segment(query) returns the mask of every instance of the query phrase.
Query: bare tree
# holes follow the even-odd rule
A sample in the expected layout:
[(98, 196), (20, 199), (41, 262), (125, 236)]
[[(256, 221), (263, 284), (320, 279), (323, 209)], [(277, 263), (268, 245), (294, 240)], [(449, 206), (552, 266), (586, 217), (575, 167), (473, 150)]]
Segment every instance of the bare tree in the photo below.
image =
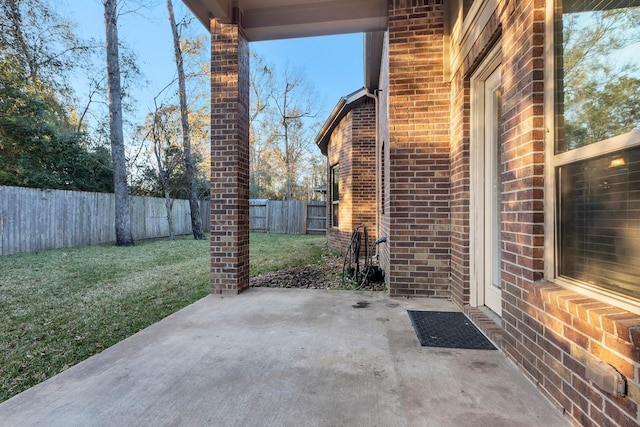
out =
[(123, 129), (122, 98), (120, 75), (119, 53), (117, 23), (118, 19), (117, 0), (102, 0), (105, 10), (104, 15), (106, 35), (106, 50), (108, 81), (109, 116), (111, 151), (113, 166), (115, 201), (115, 218), (116, 246), (130, 246), (134, 244), (132, 235), (130, 213)]
[(316, 118), (318, 105), (316, 92), (302, 71), (288, 67), (281, 71), (268, 64), (256, 52), (251, 52), (250, 71), (250, 186), (251, 197), (259, 198), (298, 199), (309, 198), (313, 172), (314, 152), (313, 140), (317, 130)]
[(278, 118), (277, 134), (282, 143), (282, 153), (286, 176), (286, 201), (293, 198), (295, 179), (300, 167), (300, 161), (305, 153), (309, 148), (311, 138), (307, 132), (308, 128), (306, 125), (308, 120), (317, 117), (314, 101), (314, 92), (309, 86), (308, 82), (302, 73), (287, 68), (282, 75), (282, 79), (271, 96)]
[(64, 18), (45, 0), (1, 0), (0, 5), (0, 51), (5, 61), (7, 55), (17, 58), (21, 67), (25, 72), (30, 85), (36, 85), (42, 82), (55, 88), (61, 95), (71, 91), (68, 82), (69, 71), (78, 67), (90, 49), (86, 42), (78, 38), (74, 31), (74, 24)]
[(278, 162), (273, 159), (276, 149), (276, 139), (270, 130), (272, 114), (268, 114), (268, 109), (274, 89), (274, 76), (271, 67), (265, 63), (264, 59), (255, 52), (250, 51), (250, 103), (249, 126), (250, 133), (249, 137), (250, 153), (250, 198), (271, 198), (276, 195), (272, 185), (274, 181), (274, 173), (273, 169), (278, 167)]
[(173, 198), (171, 195), (171, 181), (179, 163), (183, 160), (182, 153), (176, 142), (175, 126), (172, 126), (172, 116), (174, 116), (175, 109), (171, 107), (157, 106), (157, 97), (154, 99), (155, 111), (149, 114), (149, 124), (148, 135), (151, 139), (153, 146), (153, 151), (156, 162), (159, 183), (162, 189), (166, 211), (169, 230), (169, 240), (175, 240), (175, 229), (172, 216)]
[(167, 6), (170, 23), (172, 31), (175, 58), (178, 74), (179, 94), (179, 98), (183, 136), (183, 153), (186, 177), (189, 189), (189, 198), (192, 228), (194, 239), (201, 240), (205, 238), (202, 226), (202, 222), (199, 210), (199, 205), (196, 181), (196, 170), (191, 148), (191, 131), (189, 121), (186, 93), (186, 79), (184, 70), (183, 57), (180, 44), (180, 38), (177, 27), (173, 10), (172, 0), (167, 0)]

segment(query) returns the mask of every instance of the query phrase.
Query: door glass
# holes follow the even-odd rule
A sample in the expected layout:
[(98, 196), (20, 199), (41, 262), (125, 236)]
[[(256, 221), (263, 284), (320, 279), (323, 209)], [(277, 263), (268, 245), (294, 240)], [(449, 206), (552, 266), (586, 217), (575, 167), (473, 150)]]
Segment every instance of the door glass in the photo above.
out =
[(491, 201), (492, 210), (491, 215), (492, 226), (491, 234), (493, 254), (492, 259), (492, 284), (501, 289), (501, 166), (501, 156), (498, 131), (499, 127), (501, 88), (497, 88), (491, 95), (493, 117), (492, 116), (494, 133), (489, 144), (491, 152), (490, 154), (493, 158), (491, 172), (492, 176)]
[(501, 290), (501, 197), (502, 192), (501, 169), (500, 126), (501, 75), (499, 67), (489, 75), (484, 82), (484, 109), (482, 126), (484, 127), (484, 155), (482, 166), (484, 170), (482, 176), (484, 183), (483, 205), (484, 221), (484, 243), (485, 247), (483, 268), (484, 272), (484, 302), (487, 307), (500, 316), (502, 303)]

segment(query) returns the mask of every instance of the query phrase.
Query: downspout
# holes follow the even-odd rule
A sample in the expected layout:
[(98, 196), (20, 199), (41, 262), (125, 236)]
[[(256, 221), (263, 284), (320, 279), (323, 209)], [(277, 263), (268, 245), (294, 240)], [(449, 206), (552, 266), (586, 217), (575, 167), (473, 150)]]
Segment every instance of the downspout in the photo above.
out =
[(375, 110), (375, 153), (376, 175), (376, 204), (375, 208), (376, 216), (376, 238), (380, 237), (381, 204), (385, 201), (380, 200), (381, 196), (381, 156), (379, 144), (379, 131), (378, 126), (379, 116), (378, 107), (379, 109), (378, 100), (378, 89), (371, 93), (368, 87), (365, 87), (365, 95), (374, 100)]

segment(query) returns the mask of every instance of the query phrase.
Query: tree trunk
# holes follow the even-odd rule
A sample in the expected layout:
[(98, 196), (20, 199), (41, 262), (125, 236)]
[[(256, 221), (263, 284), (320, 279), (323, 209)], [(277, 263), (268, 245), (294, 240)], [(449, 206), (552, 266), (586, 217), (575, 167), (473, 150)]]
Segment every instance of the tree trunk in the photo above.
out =
[(185, 166), (185, 172), (188, 188), (192, 228), (194, 239), (201, 240), (205, 238), (202, 226), (202, 221), (200, 216), (195, 174), (195, 167), (191, 150), (191, 134), (190, 125), (188, 119), (188, 112), (186, 94), (186, 86), (184, 68), (179, 36), (172, 5), (172, 0), (167, 0), (167, 5), (173, 38), (175, 58), (178, 74), (179, 92), (181, 119), (183, 135), (183, 150)]
[(169, 229), (169, 240), (174, 242), (175, 238), (174, 224), (172, 217), (172, 209), (173, 201), (169, 193), (168, 189), (164, 189), (164, 198), (167, 216), (168, 225)]
[(154, 147), (154, 154), (156, 158), (160, 180), (163, 192), (167, 218), (169, 231), (169, 240), (174, 242), (175, 236), (174, 225), (172, 215), (172, 211), (173, 201), (170, 194), (169, 179), (169, 173), (165, 168), (165, 163), (162, 158), (162, 145), (156, 131), (159, 119), (158, 116), (158, 108), (156, 105), (156, 110), (154, 114), (154, 118), (152, 132), (152, 136)]
[(285, 118), (284, 131), (285, 153), (286, 184), (286, 200), (291, 202), (292, 198), (292, 182), (291, 163), (289, 145), (288, 123)]
[(14, 37), (22, 54), (28, 70), (30, 84), (37, 84), (38, 70), (37, 61), (27, 43), (25, 39), (22, 24), (22, 16), (20, 10), (20, 5), (14, 0), (8, 0), (8, 10), (6, 11), (12, 24), (12, 29)]
[(122, 96), (120, 79), (119, 55), (117, 25), (117, 0), (103, 0), (105, 11), (104, 15), (106, 34), (109, 112), (111, 151), (112, 156), (115, 199), (115, 218), (116, 246), (130, 246), (134, 244), (132, 235), (130, 213), (126, 164), (123, 133)]

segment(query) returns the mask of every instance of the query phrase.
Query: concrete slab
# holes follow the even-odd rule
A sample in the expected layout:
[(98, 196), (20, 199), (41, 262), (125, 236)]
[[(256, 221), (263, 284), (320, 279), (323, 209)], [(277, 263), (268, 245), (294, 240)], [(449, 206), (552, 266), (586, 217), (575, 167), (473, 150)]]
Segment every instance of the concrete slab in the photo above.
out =
[(568, 422), (558, 412), (500, 351), (420, 348), (407, 315), (406, 309), (457, 310), (450, 302), (439, 300), (413, 299), (392, 299), (379, 293), (314, 290), (293, 290), (260, 288), (232, 297), (209, 296), (118, 344), (0, 405), (0, 426), (174, 426), (492, 426), (569, 426)]

